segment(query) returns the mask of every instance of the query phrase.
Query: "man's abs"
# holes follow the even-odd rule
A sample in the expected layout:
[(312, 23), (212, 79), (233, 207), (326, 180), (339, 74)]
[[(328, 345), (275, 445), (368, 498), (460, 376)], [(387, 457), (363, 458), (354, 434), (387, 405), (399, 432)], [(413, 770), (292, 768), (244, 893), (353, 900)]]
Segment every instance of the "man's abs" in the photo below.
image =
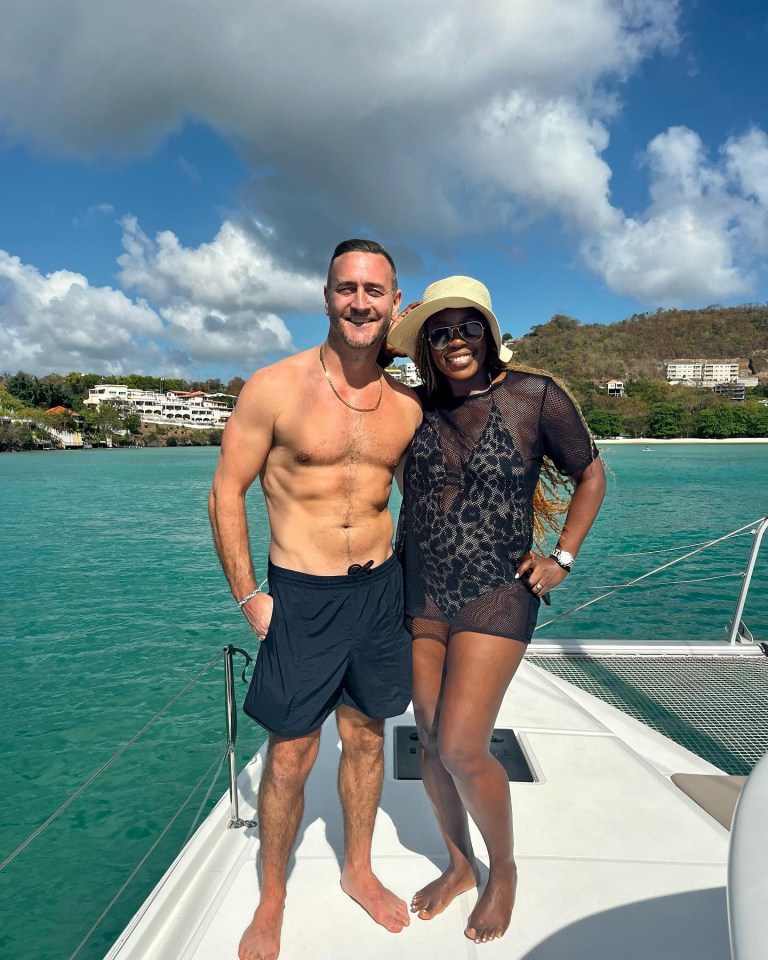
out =
[(388, 504), (394, 470), (412, 438), (421, 414), (414, 399), (401, 395), (387, 382), (383, 387), (382, 402), (375, 412), (360, 413), (339, 402), (323, 378), (308, 375), (301, 393), (289, 396), (274, 424), (273, 445), (260, 475), (271, 522), (271, 560), (278, 566), (315, 575), (343, 575), (352, 564), (383, 563), (392, 552), (393, 526)]
[(313, 575), (344, 575), (351, 565), (371, 562), (378, 567), (392, 552), (393, 523), (388, 507), (392, 475), (390, 469), (382, 466), (351, 464), (286, 470), (273, 463), (272, 470), (268, 467), (262, 480), (271, 526), (270, 559), (278, 566)]

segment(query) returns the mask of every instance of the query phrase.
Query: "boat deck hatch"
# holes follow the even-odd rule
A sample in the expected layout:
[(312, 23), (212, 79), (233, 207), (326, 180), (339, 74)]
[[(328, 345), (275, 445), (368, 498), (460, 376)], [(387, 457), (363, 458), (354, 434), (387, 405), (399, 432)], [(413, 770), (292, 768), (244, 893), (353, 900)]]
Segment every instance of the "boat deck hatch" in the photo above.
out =
[[(535, 782), (534, 776), (512, 728), (495, 728), (490, 743), (490, 753), (501, 763), (511, 782)], [(418, 780), (422, 779), (417, 730), (415, 726), (402, 725), (395, 727), (394, 750), (394, 778), (401, 780)]]

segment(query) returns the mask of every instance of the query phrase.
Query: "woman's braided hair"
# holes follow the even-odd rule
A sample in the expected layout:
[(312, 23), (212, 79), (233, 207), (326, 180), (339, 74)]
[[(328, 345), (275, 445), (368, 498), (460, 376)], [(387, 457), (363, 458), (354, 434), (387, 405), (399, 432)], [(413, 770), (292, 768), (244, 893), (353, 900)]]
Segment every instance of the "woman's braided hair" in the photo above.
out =
[[(534, 527), (533, 532), (534, 543), (539, 550), (546, 552), (547, 534), (552, 533), (560, 534), (560, 525), (558, 519), (568, 508), (574, 488), (572, 478), (557, 469), (553, 461), (545, 455), (542, 462), (540, 474), (533, 498)], [(451, 396), (446, 378), (435, 368), (429, 348), (426, 335), (427, 327), (425, 323), (417, 340), (415, 362), (421, 379), (428, 393), (440, 403), (441, 398), (447, 399)], [(564, 383), (547, 371), (521, 364), (501, 361), (493, 336), (487, 336), (486, 341), (488, 351), (486, 364), (491, 381), (502, 372), (508, 370), (548, 376), (573, 400), (585, 426), (588, 430), (579, 406)], [(482, 320), (488, 334), (488, 327), (482, 314), (477, 310), (478, 318)]]

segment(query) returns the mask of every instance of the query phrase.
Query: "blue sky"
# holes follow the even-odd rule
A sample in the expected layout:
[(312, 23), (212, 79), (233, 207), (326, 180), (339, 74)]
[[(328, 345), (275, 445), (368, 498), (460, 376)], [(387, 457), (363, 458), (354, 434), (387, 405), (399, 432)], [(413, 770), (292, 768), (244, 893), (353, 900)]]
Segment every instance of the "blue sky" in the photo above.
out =
[(350, 236), (371, 236), (386, 244), (398, 261), (405, 303), (419, 296), (427, 282), (454, 273), (468, 273), (487, 283), (503, 330), (518, 336), (558, 312), (589, 322), (610, 322), (659, 307), (768, 301), (768, 113), (766, 109), (768, 17), (764, 2), (670, 0), (452, 0), (267, 3), (263, 0), (200, 0), (194, 5), (40, 0), (8, 10), (0, 38), (0, 371), (129, 373), (229, 379), (321, 341), (326, 330), (321, 298), (324, 269), (335, 242)]

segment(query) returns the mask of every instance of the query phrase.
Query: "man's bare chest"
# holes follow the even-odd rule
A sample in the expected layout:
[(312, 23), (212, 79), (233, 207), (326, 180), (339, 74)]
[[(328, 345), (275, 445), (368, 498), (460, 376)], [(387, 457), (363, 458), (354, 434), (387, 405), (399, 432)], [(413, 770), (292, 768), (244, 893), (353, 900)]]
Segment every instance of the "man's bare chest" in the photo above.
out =
[(280, 458), (286, 466), (294, 464), (298, 467), (318, 466), (323, 467), (362, 465), (394, 470), (412, 437), (412, 431), (394, 415), (380, 416), (353, 411), (337, 413), (331, 416), (323, 415), (324, 411), (320, 409), (278, 425), (275, 432), (275, 452), (280, 452)]

